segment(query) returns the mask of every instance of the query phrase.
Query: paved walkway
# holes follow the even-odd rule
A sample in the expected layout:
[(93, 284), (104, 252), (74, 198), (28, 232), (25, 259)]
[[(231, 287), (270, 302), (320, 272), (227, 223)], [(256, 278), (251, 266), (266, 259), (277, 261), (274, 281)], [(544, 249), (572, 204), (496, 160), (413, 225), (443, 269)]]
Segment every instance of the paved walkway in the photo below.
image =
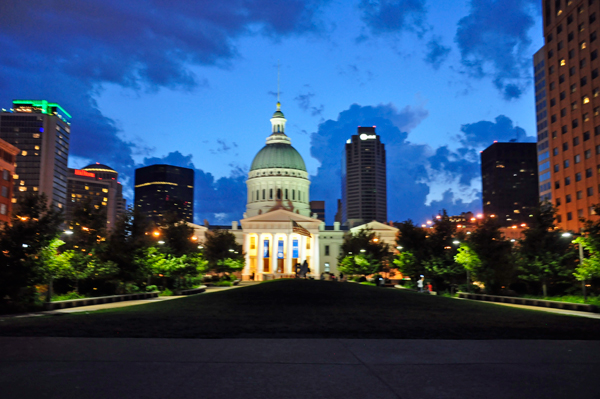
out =
[(495, 305), (506, 306), (520, 308), (524, 309), (541, 311), (559, 314), (576, 316), (596, 319), (600, 319), (600, 313), (587, 312), (583, 311), (577, 311), (544, 307), (505, 303), (486, 301), (480, 301), (462, 298), (456, 298), (456, 299), (490, 304)]
[(517, 399), (528, 398), (598, 398), (598, 375), (600, 371), (600, 341), (491, 341), (405, 340), (299, 339), (222, 339), (218, 340), (107, 338), (6, 338), (0, 338), (0, 386), (2, 399), (33, 398), (150, 398), (302, 398), (422, 398), (426, 399), (455, 398)]
[[(160, 301), (177, 299), (187, 297), (185, 296), (159, 296), (159, 297), (137, 300), (100, 304), (70, 308), (61, 309), (14, 315), (3, 315), (2, 318), (21, 318), (34, 317), (52, 314), (64, 314), (96, 311), (100, 310), (126, 307), (151, 303)], [(200, 295), (248, 286), (258, 284), (258, 282), (243, 282), (239, 285), (230, 287), (207, 287), (206, 291)]]

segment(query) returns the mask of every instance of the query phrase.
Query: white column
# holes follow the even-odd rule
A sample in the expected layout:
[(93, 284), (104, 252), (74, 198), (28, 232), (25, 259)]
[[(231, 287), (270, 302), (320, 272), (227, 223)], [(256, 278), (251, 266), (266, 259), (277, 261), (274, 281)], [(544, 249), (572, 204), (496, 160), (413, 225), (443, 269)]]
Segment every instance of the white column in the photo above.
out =
[(287, 234), (286, 237), (287, 237), (286, 250), (285, 266), (284, 273), (287, 274), (291, 274), (293, 273), (292, 266), (293, 268), (292, 261), (293, 250), (292, 239), (291, 234)]
[(263, 242), (264, 237), (263, 234), (259, 234), (258, 237), (258, 246), (257, 250), (258, 258), (257, 271), (257, 275), (260, 276), (259, 279), (260, 281), (262, 278), (264, 260), (263, 255), (264, 255), (263, 248), (264, 243)]
[(246, 233), (244, 233), (244, 243), (245, 261), (245, 265), (243, 273), (243, 275), (249, 276), (251, 274), (250, 267), (250, 234)]
[(315, 266), (315, 274), (316, 276), (320, 276), (321, 272), (320, 256), (320, 251), (319, 234), (317, 233), (313, 233), (313, 238), (314, 236), (312, 248), (311, 246), (313, 263)]

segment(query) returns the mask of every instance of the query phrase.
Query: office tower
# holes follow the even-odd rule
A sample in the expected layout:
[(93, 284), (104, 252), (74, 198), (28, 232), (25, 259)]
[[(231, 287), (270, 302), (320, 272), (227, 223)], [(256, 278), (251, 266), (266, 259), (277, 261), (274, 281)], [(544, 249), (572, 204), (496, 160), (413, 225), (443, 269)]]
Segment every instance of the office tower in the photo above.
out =
[(15, 167), (16, 157), (20, 150), (0, 138), (0, 230), (4, 223), (10, 223), (12, 208), (13, 188), (14, 182), (13, 177), (15, 173)]
[(351, 227), (375, 220), (384, 223), (387, 219), (386, 163), (384, 144), (380, 142), (380, 136), (376, 134), (375, 127), (358, 127), (358, 133), (347, 140), (342, 158), (342, 223)]
[(600, 62), (598, 55), (600, 48), (597, 36), (600, 29), (600, 1), (555, 1), (543, 1), (543, 11), (545, 44), (533, 60), (536, 66), (545, 59), (545, 66), (535, 75), (545, 74), (545, 80), (538, 83), (543, 86), (546, 94), (548, 121), (547, 134), (540, 137), (538, 155), (541, 173), (540, 184), (541, 196), (552, 200), (558, 209), (557, 222), (562, 229), (578, 231), (582, 226), (579, 218), (590, 218), (592, 214), (592, 205), (600, 202), (598, 168), (600, 161)]
[(110, 229), (114, 226), (118, 216), (125, 211), (125, 200), (122, 195), (122, 186), (118, 179), (118, 172), (111, 168), (102, 164), (96, 163), (87, 166), (81, 169), (73, 169), (69, 168), (67, 192), (67, 201), (65, 219), (68, 221), (72, 220), (73, 211), (79, 203), (90, 200), (97, 209), (102, 209), (106, 212), (107, 220), (107, 228)]
[(324, 223), (325, 221), (325, 201), (310, 201), (311, 216), (315, 214), (316, 214), (318, 219), (323, 221)]
[(69, 149), (70, 131), (70, 115), (60, 105), (43, 100), (13, 100), (13, 107), (9, 110), (2, 109), (0, 116), (0, 138), (17, 147), (21, 152), (17, 155), (13, 202), (17, 202), (19, 194), (32, 192), (45, 193), (53, 206), (63, 209), (66, 204), (67, 178), (67, 161)]
[(135, 206), (155, 222), (161, 224), (165, 215), (170, 212), (175, 212), (179, 218), (188, 222), (193, 223), (193, 212), (194, 192), (193, 188), (194, 180), (194, 169), (173, 166), (169, 165), (159, 164), (136, 169), (135, 174)]
[(481, 164), (483, 192), (483, 208), (485, 216), (493, 216), (497, 218), (502, 226), (518, 225), (529, 222), (532, 216), (532, 211), (539, 203), (537, 184), (538, 180), (536, 152), (536, 143), (524, 143), (510, 142), (508, 143), (494, 143), (481, 153)]
[(334, 222), (337, 222), (341, 223), (342, 221), (343, 208), (341, 199), (337, 199), (337, 204), (336, 213), (334, 217)]

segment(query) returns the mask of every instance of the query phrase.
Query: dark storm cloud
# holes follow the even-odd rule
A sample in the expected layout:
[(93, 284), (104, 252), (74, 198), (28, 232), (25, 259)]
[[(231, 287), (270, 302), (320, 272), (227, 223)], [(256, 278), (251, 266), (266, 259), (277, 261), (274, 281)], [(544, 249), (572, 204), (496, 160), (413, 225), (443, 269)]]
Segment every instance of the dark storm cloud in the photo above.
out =
[(269, 0), (176, 1), (158, 0), (135, 0), (131, 1), (111, 0), (33, 0), (3, 2), (0, 13), (0, 106), (8, 108), (14, 98), (45, 99), (59, 103), (73, 115), (71, 154), (108, 163), (116, 169), (127, 172), (133, 165), (132, 152), (140, 152), (136, 145), (123, 139), (114, 122), (102, 115), (93, 99), (106, 82), (138, 90), (156, 90), (162, 87), (189, 90), (206, 85), (206, 81), (194, 75), (188, 67), (195, 64), (226, 64), (237, 54), (232, 40), (252, 29), (257, 29), (268, 35), (286, 35), (314, 31), (319, 23), (315, 17), (321, 3), (328, 1), (298, 0), (275, 1)]
[(495, 118), (495, 122), (485, 121), (480, 121), (475, 123), (462, 125), (461, 130), (462, 134), (459, 139), (463, 146), (480, 150), (485, 149), (495, 141), (506, 142), (513, 140), (520, 142), (535, 142), (536, 138), (532, 136), (527, 136), (525, 130), (517, 126), (513, 126), (512, 120), (504, 115), (501, 115)]
[(194, 222), (201, 225), (205, 219), (212, 224), (228, 224), (234, 220), (240, 220), (245, 211), (246, 201), (246, 185), (247, 171), (240, 167), (234, 167), (229, 176), (215, 179), (213, 175), (202, 170), (195, 168), (192, 155), (184, 155), (177, 151), (162, 157), (145, 158), (142, 166), (157, 164), (166, 164), (194, 169), (195, 174), (194, 195)]
[(534, 14), (538, 12), (538, 2), (533, 0), (472, 0), (470, 4), (470, 14), (459, 21), (455, 40), (461, 52), (462, 63), (472, 76), (480, 78), (487, 76), (492, 77), (494, 84), (506, 100), (519, 98), (528, 83), (531, 60), (528, 48), (531, 43), (528, 32), (534, 26)]
[(424, 33), (426, 12), (424, 0), (361, 0), (359, 4), (359, 8), (361, 12), (361, 18), (372, 34), (377, 34), (395, 33), (403, 31), (413, 31), (420, 35)]
[(438, 69), (441, 65), (447, 58), (451, 50), (450, 47), (444, 46), (441, 42), (441, 37), (434, 36), (427, 44), (427, 52), (426, 56), (424, 60), (431, 65), (434, 69)]

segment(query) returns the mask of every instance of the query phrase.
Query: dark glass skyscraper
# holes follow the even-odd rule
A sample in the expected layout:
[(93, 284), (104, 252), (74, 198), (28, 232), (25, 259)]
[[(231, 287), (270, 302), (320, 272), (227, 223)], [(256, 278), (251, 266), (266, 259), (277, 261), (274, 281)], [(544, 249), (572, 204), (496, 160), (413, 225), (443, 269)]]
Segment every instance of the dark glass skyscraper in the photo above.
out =
[(173, 166), (169, 165), (159, 164), (136, 169), (135, 174), (135, 205), (137, 209), (141, 211), (157, 223), (160, 224), (167, 212), (174, 212), (183, 220), (193, 223), (194, 184), (194, 169)]
[(70, 116), (60, 105), (43, 100), (13, 100), (13, 107), (9, 110), (3, 110), (0, 114), (0, 138), (11, 144), (19, 149), (14, 185), (14, 200), (18, 201), (19, 195), (30, 192), (38, 192), (47, 194), (50, 204), (62, 209), (66, 206), (67, 180), (68, 169), (67, 165), (70, 137)]
[(353, 226), (370, 222), (374, 220), (384, 223), (387, 221), (386, 157), (384, 144), (380, 140), (380, 136), (375, 133), (375, 127), (358, 127), (358, 135), (353, 135), (346, 143), (344, 153), (342, 157), (342, 224)]
[(508, 226), (517, 224), (528, 223), (531, 218), (532, 210), (539, 203), (538, 189), (537, 154), (536, 143), (521, 143), (511, 142), (509, 143), (494, 143), (481, 153), (481, 163), (483, 194), (483, 209), (486, 216), (495, 215), (503, 226)]

